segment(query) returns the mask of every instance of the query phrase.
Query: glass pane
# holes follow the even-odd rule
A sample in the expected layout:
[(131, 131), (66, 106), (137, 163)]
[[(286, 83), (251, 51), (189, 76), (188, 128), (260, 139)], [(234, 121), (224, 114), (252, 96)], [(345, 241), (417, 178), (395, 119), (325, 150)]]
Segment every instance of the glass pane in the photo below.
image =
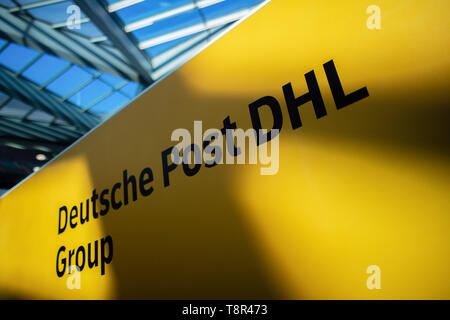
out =
[[(70, 1), (65, 1), (63, 2), (57, 3), (45, 6), (34, 8), (27, 10), (32, 16), (36, 18), (47, 22), (52, 24), (57, 23), (65, 22), (73, 13), (72, 11), (66, 12), (70, 6), (74, 4)], [(81, 19), (86, 17), (83, 12), (80, 12), (80, 17)]]
[(17, 73), (20, 70), (39, 54), (39, 52), (35, 50), (13, 43), (11, 43), (0, 52), (0, 64)]
[(54, 120), (54, 116), (47, 113), (41, 110), (36, 110), (32, 112), (26, 119), (31, 121), (35, 121), (49, 123)]
[(103, 33), (91, 22), (85, 22), (87, 23), (80, 24), (80, 28), (68, 29), (68, 28), (66, 29), (79, 34), (80, 34), (89, 38), (94, 38), (103, 36)]
[(201, 10), (205, 17), (208, 21), (215, 19), (220, 18), (244, 9), (250, 8), (262, 2), (261, 0), (227, 0), (222, 2), (221, 2), (214, 5), (203, 8)]
[[(209, 30), (198, 33), (193, 36), (185, 37), (181, 39), (187, 39), (181, 42), (177, 40), (169, 42), (170, 43), (174, 42), (178, 44), (170, 49), (163, 51), (160, 55), (153, 56), (152, 63), (155, 69), (159, 69), (158, 70), (166, 64), (180, 57), (184, 54), (197, 50), (199, 45), (207, 43), (211, 37), (228, 26), (229, 24), (222, 27), (214, 28)], [(186, 61), (190, 57), (190, 53), (184, 58), (177, 61), (168, 71), (172, 70), (180, 65)], [(166, 43), (147, 49), (147, 53), (152, 49), (162, 46), (166, 46)]]
[(120, 89), (120, 92), (129, 97), (129, 98), (133, 98), (136, 96), (139, 85), (137, 83), (130, 81), (130, 82)]
[(3, 107), (0, 110), (0, 116), (10, 117), (17, 118), (22, 118), (33, 108), (19, 100), (15, 99), (13, 99)]
[(130, 100), (130, 99), (116, 91), (89, 109), (89, 111), (100, 116), (105, 116), (121, 108), (127, 104)]
[(112, 88), (100, 80), (96, 79), (83, 88), (68, 99), (72, 103), (84, 108), (94, 102), (98, 99), (112, 91)]
[(92, 78), (92, 75), (85, 71), (81, 68), (79, 66), (73, 65), (66, 71), (61, 75), (51, 82), (46, 88), (52, 92), (62, 97), (63, 97), (70, 93), (87, 81)]
[(33, 3), (38, 2), (41, 0), (17, 0), (15, 1), (21, 5), (22, 5)]
[(183, 37), (203, 30), (204, 26), (203, 19), (198, 10), (193, 10), (156, 22), (150, 26), (131, 32), (139, 42), (150, 39), (154, 39), (160, 37), (161, 41), (156, 41), (151, 45), (156, 45), (165, 42)]
[(116, 87), (125, 81), (121, 78), (107, 73), (103, 73), (99, 78), (99, 79), (113, 87)]
[(39, 85), (41, 85), (45, 83), (55, 75), (59, 72), (65, 68), (70, 64), (68, 61), (49, 55), (45, 54), (38, 59), (29, 67), (23, 72), (22, 71), (22, 76), (34, 82)]
[(99, 71), (93, 68), (86, 66), (84, 66), (83, 69), (89, 73), (93, 75), (95, 75), (99, 73)]
[(151, 56), (154, 57), (166, 51), (171, 49), (184, 42), (195, 37), (200, 34), (202, 34), (202, 32), (191, 35), (185, 36), (181, 38), (169, 41), (146, 49), (147, 53)]
[(160, 14), (184, 6), (189, 5), (194, 9), (193, 0), (180, 0), (164, 1), (158, 0), (160, 1), (144, 1), (117, 11), (116, 13), (122, 20), (126, 24), (140, 20)]

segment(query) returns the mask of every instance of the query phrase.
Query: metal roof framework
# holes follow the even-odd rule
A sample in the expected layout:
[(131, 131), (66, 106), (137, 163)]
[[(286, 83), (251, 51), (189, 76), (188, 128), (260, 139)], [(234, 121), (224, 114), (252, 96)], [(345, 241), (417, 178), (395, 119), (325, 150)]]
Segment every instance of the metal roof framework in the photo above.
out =
[(149, 85), (175, 69), (194, 56), (219, 33), (244, 16), (262, 0), (55, 0), (0, 0), (0, 189), (8, 189), (49, 160), (71, 143), (122, 108)]

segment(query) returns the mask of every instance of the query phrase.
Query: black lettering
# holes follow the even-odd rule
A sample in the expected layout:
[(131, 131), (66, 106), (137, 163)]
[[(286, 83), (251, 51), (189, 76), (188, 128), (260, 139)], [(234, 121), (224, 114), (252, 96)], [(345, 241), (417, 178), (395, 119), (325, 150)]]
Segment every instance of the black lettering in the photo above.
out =
[(113, 187), (111, 191), (111, 204), (112, 208), (116, 210), (120, 208), (122, 205), (122, 201), (116, 202), (116, 191), (121, 188), (121, 183), (116, 183)]
[(229, 154), (233, 156), (237, 156), (241, 153), (240, 148), (236, 147), (233, 140), (229, 141), (228, 142), (228, 137), (226, 134), (227, 130), (233, 130), (237, 128), (236, 122), (231, 123), (230, 116), (227, 116), (223, 121), (223, 127), (221, 130), (222, 135), (224, 135), (226, 139), (227, 149)]
[(92, 260), (91, 257), (92, 257), (91, 250), (91, 243), (88, 244), (88, 267), (91, 268), (95, 266), (98, 266), (98, 240), (96, 240), (95, 243), (95, 255), (94, 253), (95, 260)]
[(203, 142), (203, 147), (204, 153), (207, 153), (214, 157), (214, 160), (205, 160), (205, 167), (210, 168), (215, 166), (220, 162), (219, 160), (222, 156), (222, 150), (220, 147), (216, 146), (210, 146), (210, 144), (216, 140), (216, 134), (212, 133), (211, 134), (207, 136)]
[[(58, 277), (62, 277), (64, 275), (66, 268), (66, 258), (62, 258), (60, 261), (60, 254), (66, 250), (65, 246), (61, 246), (58, 251), (57, 255), (56, 264), (56, 272)], [(60, 262), (61, 262), (63, 267), (61, 271), (59, 268)]]
[[(58, 234), (61, 234), (65, 229), (67, 225), (67, 217), (68, 213), (67, 208), (68, 207), (64, 206), (59, 209), (58, 230)], [(65, 226), (61, 227), (61, 214), (64, 210), (65, 214), (64, 225)]]
[(192, 169), (189, 167), (189, 163), (186, 163), (189, 161), (184, 161), (185, 160), (188, 160), (189, 155), (189, 154), (192, 150), (195, 153), (200, 153), (199, 147), (195, 144), (191, 144), (190, 146), (186, 147), (183, 154), (183, 168), (184, 173), (188, 176), (193, 176), (198, 173), (201, 167), (201, 163), (196, 163)]
[(347, 95), (345, 95), (340, 79), (332, 59), (323, 65), (328, 81), (337, 109), (340, 109), (349, 105), (355, 102), (363, 99), (369, 96), (368, 91), (366, 87), (361, 88)]
[(283, 86), (283, 91), (289, 114), (291, 122), (292, 128), (296, 129), (302, 126), (302, 124), (299, 112), (299, 107), (307, 102), (312, 101), (312, 102), (317, 120), (327, 114), (316, 77), (315, 76), (314, 71), (311, 71), (307, 73), (306, 72), (305, 77), (309, 92), (306, 93), (299, 97), (295, 98), (291, 83), (289, 83)]
[(124, 205), (127, 205), (129, 201), (128, 198), (128, 186), (131, 182), (132, 188), (132, 195), (133, 201), (136, 201), (137, 199), (137, 190), (136, 179), (134, 175), (131, 175), (129, 178), (128, 175), (127, 170), (124, 170), (123, 172), (123, 176), (124, 196)]
[(168, 161), (174, 147), (170, 147), (162, 152), (162, 165), (163, 173), (164, 187), (166, 187), (170, 185), (169, 174), (171, 171), (175, 170), (178, 165), (174, 163), (169, 164)]
[(68, 265), (68, 271), (69, 275), (71, 273), (72, 261), (72, 256), (76, 255), (75, 254), (75, 250), (69, 250)]
[(102, 191), (100, 197), (100, 203), (101, 203), (103, 207), (100, 212), (100, 216), (101, 214), (102, 216), (107, 214), (109, 210), (110, 205), (109, 200), (105, 197), (109, 194), (109, 190), (107, 189), (106, 189)]
[(77, 226), (77, 222), (73, 223), (73, 221), (76, 217), (77, 219), (78, 213), (78, 208), (75, 206), (73, 206), (70, 212), (70, 226), (71, 228), (75, 228)]
[[(111, 236), (107, 236), (107, 237), (101, 239), (101, 275), (105, 275), (105, 264), (109, 264), (112, 260), (113, 256), (113, 245)], [(107, 243), (108, 245), (108, 256), (105, 256), (105, 251), (106, 253), (105, 246)]]
[(87, 199), (86, 202), (86, 218), (83, 217), (83, 202), (80, 203), (80, 223), (83, 224), (89, 221), (89, 199)]
[(146, 188), (145, 186), (153, 181), (153, 174), (151, 169), (147, 167), (148, 168), (145, 168), (141, 171), (139, 179), (139, 188), (140, 192), (143, 196), (147, 196), (151, 194), (153, 191), (153, 187), (151, 187), (147, 189)]
[(93, 208), (93, 218), (97, 219), (98, 217), (98, 213), (96, 209), (96, 202), (98, 198), (98, 194), (97, 194), (95, 189), (94, 188), (92, 195), (91, 200)]
[[(266, 142), (271, 140), (273, 138), (277, 136), (275, 135), (272, 136), (272, 129), (276, 129), (281, 130), (283, 124), (283, 120), (281, 108), (279, 103), (274, 97), (270, 96), (265, 96), (250, 104), (249, 103), (249, 108), (252, 124), (256, 134), (256, 139), (257, 145), (261, 145), (262, 141)], [(268, 106), (272, 112), (273, 120), (273, 125), (271, 130), (265, 134), (265, 137), (260, 142), (258, 133), (262, 128), (260, 116), (258, 110), (261, 106)]]
[[(81, 271), (82, 271), (84, 267), (85, 263), (85, 250), (83, 246), (81, 246), (77, 249), (76, 256), (76, 266), (78, 266), (80, 272)], [(82, 263), (80, 263), (79, 259), (79, 255), (81, 251), (82, 253)]]

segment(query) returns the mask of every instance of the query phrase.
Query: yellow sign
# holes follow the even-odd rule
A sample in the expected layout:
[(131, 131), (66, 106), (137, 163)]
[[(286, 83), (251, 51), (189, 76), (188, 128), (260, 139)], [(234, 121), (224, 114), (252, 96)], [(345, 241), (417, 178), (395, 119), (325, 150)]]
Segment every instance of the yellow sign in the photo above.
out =
[[(352, 299), (450, 299), (450, 231), (450, 182), (448, 136), (449, 93), (447, 89), (450, 74), (448, 1), (303, 1), (273, 0), (167, 78), (156, 85), (0, 200), (0, 295), (6, 297), (84, 299), (98, 298), (211, 299), (223, 298)], [(203, 129), (256, 128), (279, 129), (279, 167), (276, 174), (260, 174), (266, 164), (174, 164), (171, 133), (184, 127), (194, 134), (195, 121), (201, 121)], [(258, 147), (273, 145), (275, 139)]]

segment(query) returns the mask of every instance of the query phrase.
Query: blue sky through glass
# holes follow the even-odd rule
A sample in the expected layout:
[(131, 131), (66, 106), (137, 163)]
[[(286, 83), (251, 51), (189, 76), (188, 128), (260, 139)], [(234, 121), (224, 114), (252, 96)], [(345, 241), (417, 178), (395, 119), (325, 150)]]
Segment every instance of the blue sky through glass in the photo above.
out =
[[(113, 13), (123, 26), (150, 18), (155, 20), (137, 26), (129, 33), (138, 43), (156, 38), (160, 40), (141, 49), (152, 59), (154, 57), (154, 70), (164, 69), (170, 70), (165, 67), (186, 51), (203, 42), (220, 29), (220, 25), (208, 30), (207, 22), (259, 4), (263, 0), (225, 0), (221, 1), (205, 0), (147, 0), (121, 8)], [(107, 73), (102, 73), (90, 67), (77, 65), (48, 53), (38, 51), (0, 38), (0, 65), (50, 92), (82, 109), (100, 115), (109, 115), (126, 104), (138, 94), (140, 90), (138, 83)], [(62, 1), (27, 9), (27, 13), (37, 19), (52, 24), (66, 21), (69, 14), (66, 9), (75, 3), (71, 1)], [(81, 29), (69, 30), (93, 39), (105, 36), (92, 22), (88, 21), (81, 24)], [(38, 0), (17, 0), (15, 4), (12, 0), (0, 0), (0, 5), (4, 7), (14, 7), (38, 2)], [(119, 0), (105, 0), (107, 4), (117, 3)], [(227, 26), (230, 21), (224, 21), (223, 26)], [(81, 11), (81, 18), (86, 18), (85, 14)], [(176, 67), (182, 62), (177, 62), (172, 68)], [(112, 44), (107, 39), (105, 43)], [(163, 74), (158, 73), (158, 77)]]
[[(46, 84), (45, 89), (55, 94), (61, 98), (68, 97), (68, 101), (78, 107), (83, 109), (96, 104), (103, 98), (109, 98), (102, 105), (89, 111), (95, 114), (97, 109), (102, 111), (96, 115), (102, 116), (106, 114), (110, 114), (127, 103), (136, 96), (138, 88), (138, 84), (132, 81), (126, 80), (120, 77), (106, 73), (100, 73), (93, 68), (77, 66), (64, 59), (48, 54), (44, 54), (40, 55), (38, 51), (16, 44), (0, 38), (0, 65), (14, 72), (21, 71), (20, 76), (39, 86)], [(12, 107), (8, 105), (0, 115), (6, 116), (10, 116), (15, 113), (11, 109)], [(122, 94), (112, 94), (114, 90), (121, 90)], [(0, 98), (8, 97), (3, 92)], [(15, 103), (16, 106), (20, 104)]]
[(14, 43), (9, 43), (7, 47), (3, 49), (0, 53), (0, 65), (4, 66), (12, 71), (17, 72), (20, 70), (36, 57), (39, 55), (39, 52), (33, 49), (18, 45)]
[[(45, 54), (39, 58), (28, 68), (23, 72), (22, 71), (22, 76), (30, 80), (39, 85), (43, 85), (45, 83), (55, 75), (61, 71), (65, 68), (71, 64), (68, 61), (51, 55)], [(42, 71), (45, 70), (45, 72)]]
[[(79, 27), (69, 28), (77, 11), (74, 2), (69, 0), (0, 0), (3, 18), (8, 21), (8, 26), (1, 30), (0, 43), (0, 118), (4, 125), (0, 131), (1, 139), (26, 139), (33, 143), (26, 146), (15, 145), (22, 150), (45, 147), (38, 145), (50, 141), (62, 146), (67, 145), (125, 106), (148, 85), (176, 69), (195, 55), (221, 32), (248, 13), (246, 9), (262, 2), (262, 0), (156, 0), (135, 1), (131, 0), (87, 0), (79, 6), (87, 11), (95, 1), (87, 16), (80, 8), (81, 17)], [(43, 163), (37, 163), (31, 154), (30, 160), (22, 159), (17, 163), (0, 158), (0, 169), (20, 167), (23, 173), (17, 175), (21, 179)], [(105, 34), (112, 35), (118, 33), (119, 37), (106, 38)], [(133, 50), (127, 51), (128, 46), (134, 46)], [(46, 147), (49, 153), (53, 147)], [(101, 19), (96, 13), (102, 13)]]

